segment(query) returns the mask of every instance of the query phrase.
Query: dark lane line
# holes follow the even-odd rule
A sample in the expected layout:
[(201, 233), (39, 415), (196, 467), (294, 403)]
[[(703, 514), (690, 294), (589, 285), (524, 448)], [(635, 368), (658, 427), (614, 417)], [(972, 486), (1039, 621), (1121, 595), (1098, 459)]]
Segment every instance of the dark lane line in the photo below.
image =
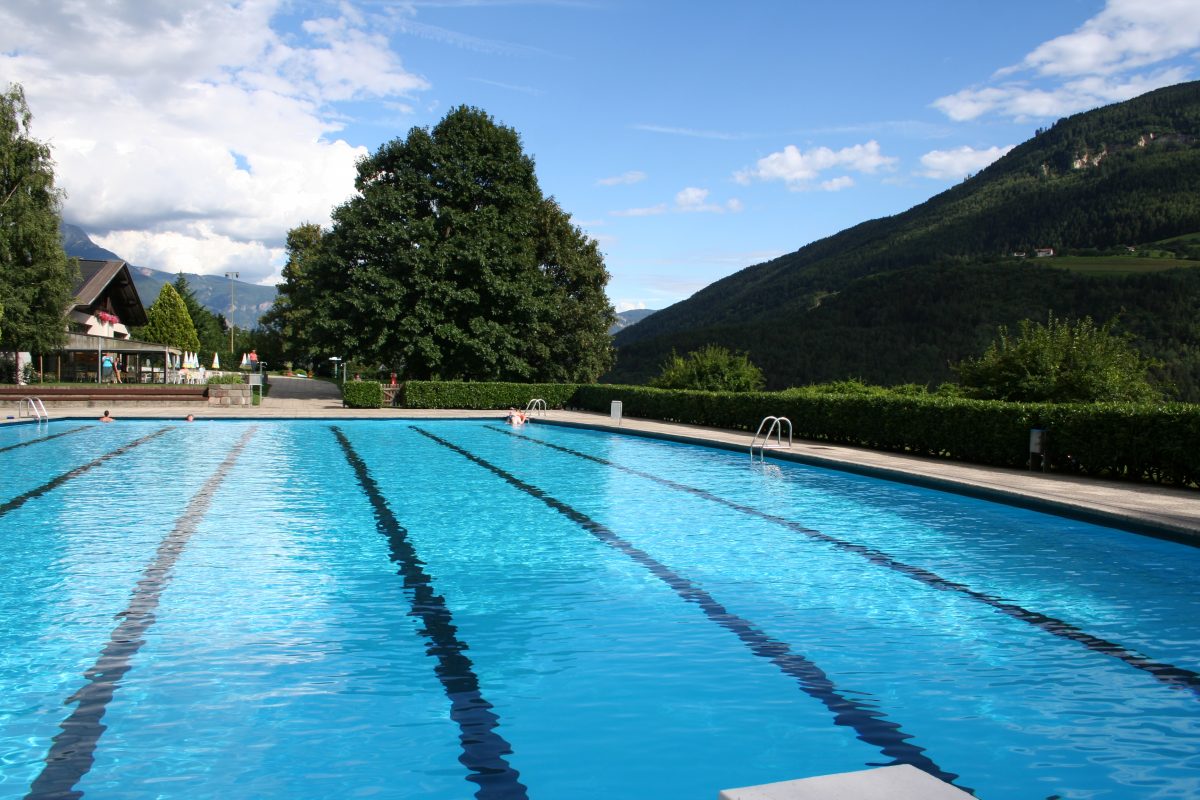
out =
[[(793, 651), (787, 643), (772, 638), (753, 623), (728, 610), (703, 588), (681, 576), (598, 521), (488, 461), (426, 430), (414, 427), (415, 431), (459, 454), (501, 478), (514, 487), (536, 498), (574, 522), (603, 543), (623, 553), (646, 568), (686, 602), (694, 603), (713, 621), (738, 637), (754, 655), (764, 657), (797, 682), (802, 691), (825, 705), (834, 715), (834, 724), (853, 728), (860, 740), (877, 747), (896, 764), (909, 764), (952, 785), (959, 776), (945, 771), (926, 755), (923, 748), (909, 742), (912, 737), (864, 699), (853, 699), (839, 689), (823, 670), (803, 655)], [(866, 693), (855, 691), (855, 695), (866, 697)]]
[(148, 435), (128, 443), (94, 460), (71, 470), (56, 477), (46, 483), (12, 499), (0, 505), (0, 516), (18, 508), (29, 500), (44, 494), (54, 489), (71, 479), (80, 475), (109, 460), (158, 437), (173, 429), (169, 426)]
[(374, 511), (377, 529), (389, 542), (391, 560), (398, 565), (411, 606), (410, 615), (418, 617), (422, 623), (421, 633), (428, 641), (427, 654), (437, 659), (435, 672), (451, 704), (451, 717), (459, 726), (462, 752), (458, 760), (471, 772), (467, 779), (480, 785), (475, 796), (481, 800), (523, 800), (528, 797), (527, 789), (519, 780), (519, 772), (509, 765), (504, 756), (513, 754), (512, 747), (498, 731), (499, 717), (492, 711), (493, 705), (484, 698), (470, 659), (465, 653), (469, 646), (460, 639), (445, 599), (434, 590), (431, 576), (426, 572), (406, 529), (400, 525), (368, 468), (339, 427), (330, 426)]
[(1088, 633), (1073, 624), (945, 578), (929, 570), (902, 562), (882, 551), (838, 538), (785, 518), (717, 496), (705, 490), (680, 483), (557, 444), (533, 438), (489, 425), (488, 429), (611, 467), (720, 504), (743, 513), (774, 523), (843, 551), (854, 553), (877, 565), (885, 567), (937, 589), (959, 593), (1061, 638), (1079, 643), (1091, 650), (1113, 657), (1149, 674), (1159, 681), (1176, 689), (1187, 689), (1200, 696), (1200, 674), (1166, 662), (1159, 661), (1119, 644)]
[(38, 437), (38, 438), (3, 447), (0, 447), (0, 453), (2, 453), (15, 449), (39, 443), (48, 441), (84, 430), (88, 429), (93, 426), (82, 426), (46, 436)]
[(68, 698), (67, 703), (77, 703), (75, 710), (60, 724), (61, 731), (54, 738), (41, 772), (33, 782), (25, 800), (74, 800), (84, 793), (74, 788), (93, 766), (96, 747), (106, 727), (101, 720), (121, 680), (132, 667), (132, 660), (144, 644), (146, 631), (154, 624), (161, 595), (171, 580), (171, 571), (210, 506), (214, 494), (257, 429), (251, 428), (245, 432), (213, 474), (195, 495), (173, 529), (161, 542), (152, 561), (144, 571), (125, 610), (116, 615), (121, 621), (114, 630), (96, 662), (83, 675), (89, 682)]

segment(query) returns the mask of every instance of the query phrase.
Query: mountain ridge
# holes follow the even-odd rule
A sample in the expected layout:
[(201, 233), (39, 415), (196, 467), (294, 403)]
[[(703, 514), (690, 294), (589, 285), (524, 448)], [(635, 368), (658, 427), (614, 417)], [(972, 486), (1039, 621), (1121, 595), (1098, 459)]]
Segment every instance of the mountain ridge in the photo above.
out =
[[(1200, 231), (1200, 202), (1194, 189), (1200, 182), (1200, 81), (1157, 90), (1132, 100), (1064, 118), (1018, 146), (978, 174), (897, 215), (868, 220), (772, 260), (740, 270), (617, 335), (618, 362), (605, 380), (640, 382), (653, 375), (672, 348), (680, 352), (711, 342), (744, 350), (767, 371), (768, 385), (776, 388), (828, 378), (828, 370), (812, 372), (781, 368), (804, 342), (808, 325), (823, 326), (825, 317), (814, 312), (843, 295), (861, 290), (857, 282), (918, 268), (968, 266), (1002, 262), (1014, 252), (1045, 248), (1106, 252)], [(851, 359), (840, 364), (842, 377), (870, 378), (880, 373), (865, 356), (860, 364)], [(951, 374), (945, 365), (937, 369), (912, 369), (903, 379), (920, 383), (944, 380)], [(997, 311), (997, 318), (982, 320), (984, 327), (1012, 322), (1010, 314)], [(953, 278), (952, 271), (927, 274), (943, 281)], [(942, 362), (962, 356), (945, 351)]]
[[(277, 293), (275, 288), (228, 279), (222, 276), (183, 273), (198, 302), (212, 312), (225, 318), (231, 318), (239, 329), (257, 328), (259, 317), (272, 307)], [(60, 225), (60, 233), (66, 255), (83, 259), (108, 260), (127, 260), (96, 244), (81, 227), (63, 221)], [(174, 282), (178, 274), (130, 264), (130, 270), (143, 305), (148, 308), (155, 300), (164, 284)], [(231, 287), (235, 304), (231, 315)]]

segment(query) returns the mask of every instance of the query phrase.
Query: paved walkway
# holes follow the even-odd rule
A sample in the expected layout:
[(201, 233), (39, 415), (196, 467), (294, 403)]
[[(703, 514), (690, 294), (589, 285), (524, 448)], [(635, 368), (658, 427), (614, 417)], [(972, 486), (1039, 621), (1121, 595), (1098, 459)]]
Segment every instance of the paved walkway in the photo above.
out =
[(304, 408), (313, 401), (320, 401), (326, 403), (334, 403), (340, 407), (341, 403), (341, 393), (339, 388), (331, 382), (317, 379), (279, 376), (270, 376), (270, 395), (267, 402), (270, 406), (281, 408), (289, 407)]
[[(1200, 545), (1200, 492), (991, 467), (799, 440), (790, 450), (771, 451), (771, 456), (1014, 503), (1131, 530), (1165, 536)], [(220, 408), (198, 405), (121, 407), (119, 403), (111, 403), (114, 417), (182, 418), (191, 412), (199, 418), (367, 418), (371, 419), (502, 418), (502, 411), (383, 409), (343, 409), (337, 388), (326, 381), (271, 377), (272, 391), (261, 406)], [(611, 430), (722, 447), (748, 453), (751, 433), (627, 418), (619, 426), (606, 415), (588, 412), (552, 411), (533, 421)], [(94, 417), (92, 409), (50, 408), (51, 417)]]

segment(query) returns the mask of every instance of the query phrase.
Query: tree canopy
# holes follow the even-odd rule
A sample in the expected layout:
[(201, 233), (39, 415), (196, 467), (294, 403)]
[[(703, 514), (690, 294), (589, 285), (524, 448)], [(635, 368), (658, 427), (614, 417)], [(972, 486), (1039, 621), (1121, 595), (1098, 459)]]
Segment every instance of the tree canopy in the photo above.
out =
[(357, 195), (334, 211), (332, 228), (317, 239), (310, 228), (297, 229), (289, 240), (291, 271), (281, 289), (285, 303), (275, 319), (288, 334), (307, 341), (311, 351), (353, 358), (395, 369), (406, 377), (479, 380), (594, 380), (611, 362), (611, 347), (606, 332), (614, 314), (603, 293), (608, 276), (594, 242), (586, 237), (554, 201), (541, 195), (531, 158), (524, 153), (518, 133), (496, 123), (483, 111), (465, 106), (454, 109), (432, 129), (413, 128), (405, 139), (390, 140), (358, 165)]
[(1146, 377), (1152, 363), (1140, 355), (1127, 338), (1113, 332), (1114, 320), (1098, 326), (1088, 317), (1075, 321), (1056, 319), (1052, 314), (1045, 325), (1027, 320), (1019, 322), (1019, 334), (1014, 337), (1002, 326), (995, 341), (980, 358), (964, 360), (958, 367), (963, 386), (977, 397), (1012, 401), (1085, 402), (1153, 400), (1160, 396)]
[(0, 95), (0, 304), (5, 310), (5, 323), (0, 335), (0, 350), (46, 352), (63, 345), (66, 334), (66, 317), (78, 273), (76, 263), (66, 256), (59, 235), (61, 193), (55, 186), (50, 148), (30, 135), (31, 116), (21, 86), (13, 85)]
[(148, 324), (139, 330), (139, 335), (143, 340), (167, 345), (184, 351), (199, 351), (200, 344), (195, 328), (184, 301), (172, 284), (164, 284), (157, 298), (147, 311)]
[(310, 265), (320, 251), (323, 233), (319, 225), (312, 223), (305, 223), (288, 231), (286, 242), (288, 258), (282, 270), (283, 283), (277, 285), (278, 294), (272, 307), (260, 320), (265, 332), (269, 332), (279, 345), (276, 357), (282, 361), (304, 362), (308, 360), (316, 348), (314, 318), (322, 309), (321, 291), (313, 284), (314, 268)]

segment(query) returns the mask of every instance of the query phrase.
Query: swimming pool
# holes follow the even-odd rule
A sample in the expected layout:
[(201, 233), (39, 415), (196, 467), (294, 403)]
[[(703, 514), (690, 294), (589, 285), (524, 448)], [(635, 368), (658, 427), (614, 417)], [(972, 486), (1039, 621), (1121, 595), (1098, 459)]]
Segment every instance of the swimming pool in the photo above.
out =
[(712, 798), (721, 789), (905, 761), (987, 798), (1180, 798), (1200, 796), (1200, 553), (1197, 549), (1024, 510), (795, 464), (752, 467), (744, 454), (544, 425), (518, 431), (480, 421), (125, 422), (107, 425), (71, 421), (0, 428), (0, 534), (6, 547), (0, 584), (0, 797), (191, 798)]

